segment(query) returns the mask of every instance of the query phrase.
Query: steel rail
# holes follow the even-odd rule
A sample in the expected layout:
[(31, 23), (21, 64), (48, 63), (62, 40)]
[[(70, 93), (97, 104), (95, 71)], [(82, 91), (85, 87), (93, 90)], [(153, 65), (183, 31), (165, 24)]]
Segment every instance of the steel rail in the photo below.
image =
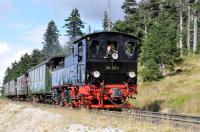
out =
[(196, 131), (200, 130), (200, 116), (188, 115), (168, 113), (155, 112), (139, 110), (120, 111), (116, 111), (100, 110), (93, 110), (91, 111), (97, 112), (103, 114), (107, 114), (112, 115), (118, 117), (124, 116), (138, 120), (143, 121), (149, 122), (155, 124), (163, 124), (161, 123), (167, 124), (165, 123), (172, 125), (176, 127), (189, 128), (195, 131)]
[(193, 123), (200, 124), (200, 116), (189, 115), (177, 114), (162, 113), (158, 112), (144, 111), (143, 111), (134, 110), (130, 112), (133, 113), (136, 115), (136, 114), (140, 114), (140, 115), (142, 114), (147, 116), (151, 116), (157, 118), (155, 117), (168, 120), (175, 120), (179, 121), (179, 120), (183, 122), (188, 122)]

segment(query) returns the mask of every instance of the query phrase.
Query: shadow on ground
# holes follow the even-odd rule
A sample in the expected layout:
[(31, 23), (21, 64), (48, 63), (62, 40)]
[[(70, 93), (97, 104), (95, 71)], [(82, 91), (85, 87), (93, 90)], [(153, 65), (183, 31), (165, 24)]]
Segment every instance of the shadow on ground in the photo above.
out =
[(155, 112), (159, 112), (161, 110), (161, 106), (164, 101), (165, 100), (157, 100), (153, 102), (151, 102), (151, 103), (144, 106), (143, 109), (144, 110), (152, 111)]

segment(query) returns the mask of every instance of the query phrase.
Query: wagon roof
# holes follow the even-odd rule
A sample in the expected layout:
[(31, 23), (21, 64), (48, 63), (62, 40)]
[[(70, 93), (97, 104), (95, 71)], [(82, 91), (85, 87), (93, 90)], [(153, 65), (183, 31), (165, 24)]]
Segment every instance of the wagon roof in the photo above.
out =
[(117, 32), (111, 31), (112, 32), (108, 31), (102, 31), (104, 32), (99, 32), (88, 34), (78, 39), (73, 42), (74, 44), (90, 36), (101, 34), (120, 34), (130, 37), (134, 38), (139, 40), (139, 38), (133, 35), (126, 33), (121, 32)]

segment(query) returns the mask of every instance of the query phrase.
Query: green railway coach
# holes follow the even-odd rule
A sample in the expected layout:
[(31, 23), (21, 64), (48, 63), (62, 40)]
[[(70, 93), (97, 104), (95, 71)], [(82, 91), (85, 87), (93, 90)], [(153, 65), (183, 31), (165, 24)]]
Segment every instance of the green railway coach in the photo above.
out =
[(10, 83), (6, 83), (4, 87), (4, 95), (7, 96), (9, 95), (9, 90), (8, 92), (9, 84)]
[(42, 63), (37, 66), (32, 68), (33, 69), (28, 70), (28, 79), (29, 83), (28, 84), (28, 93), (32, 95), (43, 94), (50, 93), (51, 89), (51, 79), (50, 70), (49, 72), (48, 64), (49, 60), (46, 60), (46, 61)]
[(23, 95), (27, 95), (28, 93), (27, 79), (27, 76), (25, 75), (23, 75), (17, 78), (17, 95), (19, 96)]

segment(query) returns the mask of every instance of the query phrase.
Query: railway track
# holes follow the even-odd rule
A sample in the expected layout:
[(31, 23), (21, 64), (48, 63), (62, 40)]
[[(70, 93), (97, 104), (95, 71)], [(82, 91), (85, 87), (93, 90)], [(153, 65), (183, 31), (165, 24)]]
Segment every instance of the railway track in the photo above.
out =
[(199, 132), (200, 130), (200, 116), (187, 115), (171, 113), (152, 112), (152, 111), (137, 110), (131, 109), (132, 110), (127, 109), (122, 111), (114, 111), (98, 109), (90, 109), (89, 111), (98, 113), (110, 116), (132, 118), (136, 120), (148, 122), (154, 124), (160, 125), (161, 124), (168, 124), (175, 127), (183, 128), (187, 129), (191, 131)]
[(156, 112), (146, 111), (141, 110), (137, 110), (121, 111), (123, 112), (117, 111), (99, 110), (94, 110), (92, 111), (98, 112), (104, 114), (110, 115), (117, 116), (121, 117), (124, 116), (131, 118), (133, 118), (137, 120), (143, 121), (155, 124), (167, 124), (171, 125), (175, 127), (181, 127), (179, 128), (189, 129), (193, 131), (200, 131), (200, 116), (194, 116), (179, 114), (172, 114)]

